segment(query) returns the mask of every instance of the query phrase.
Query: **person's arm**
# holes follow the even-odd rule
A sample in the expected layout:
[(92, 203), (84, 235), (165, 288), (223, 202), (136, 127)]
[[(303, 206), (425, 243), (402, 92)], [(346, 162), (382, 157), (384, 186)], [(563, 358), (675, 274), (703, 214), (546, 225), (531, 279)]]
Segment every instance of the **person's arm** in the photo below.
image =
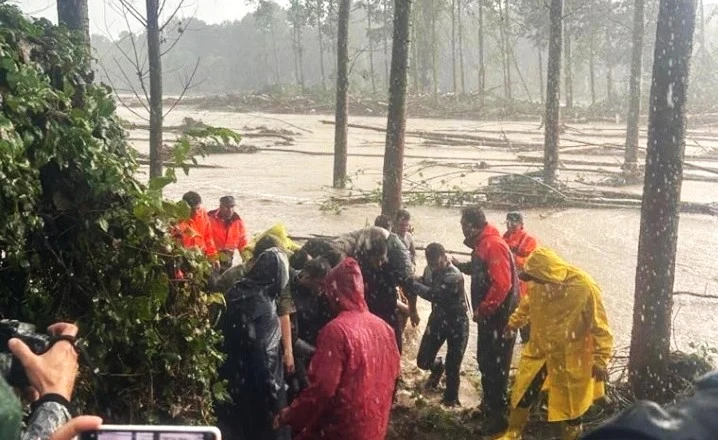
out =
[(346, 354), (341, 330), (330, 325), (326, 327), (320, 332), (317, 343), (316, 351), (311, 361), (308, 374), (309, 385), (295, 400), (289, 408), (281, 413), (277, 421), (279, 425), (290, 425), (295, 433), (310, 432), (325, 411), (331, 399), (335, 395), (345, 368)]
[(519, 305), (515, 311), (514, 311), (509, 320), (508, 326), (510, 330), (517, 330), (523, 327), (528, 324), (530, 315), (530, 295), (526, 295), (521, 298)]
[(537, 240), (533, 237), (527, 234), (526, 234), (523, 239), (520, 243), (516, 251), (516, 255), (524, 259), (528, 257), (537, 247)]
[(613, 336), (608, 324), (608, 321), (600, 293), (597, 289), (592, 289), (591, 295), (589, 301), (589, 315), (591, 318), (591, 333), (593, 340), (593, 359), (594, 375), (600, 380), (606, 380), (607, 376), (606, 372), (608, 364), (612, 355), (613, 343)]
[(292, 339), (292, 334), (291, 323), (289, 314), (286, 314), (279, 317), (281, 330), (281, 334), (283, 353), (283, 362), (285, 369), (288, 374), (293, 374), (295, 369)]
[(506, 298), (512, 286), (512, 281), (511, 258), (513, 258), (509, 250), (497, 243), (493, 243), (488, 246), (484, 260), (487, 267), (487, 273), (490, 283), (488, 292), (478, 307), (478, 314), (484, 317), (490, 317), (499, 308)]
[(465, 262), (461, 262), (454, 257), (452, 257), (452, 264), (459, 269), (459, 271), (465, 274), (470, 275), (472, 274), (472, 265), (471, 261)]
[[(24, 368), (31, 386), (39, 394), (39, 399), (33, 403), (31, 415), (27, 430), (22, 436), (22, 440), (48, 440), (54, 432), (70, 421), (69, 402), (71, 398), (78, 369), (78, 356), (73, 343), (66, 339), (57, 340), (47, 352), (39, 356), (33, 353), (28, 346), (18, 339), (13, 338), (8, 343), (8, 347), (21, 363)], [(79, 329), (74, 325), (66, 323), (57, 323), (48, 328), (49, 334), (74, 340)]]

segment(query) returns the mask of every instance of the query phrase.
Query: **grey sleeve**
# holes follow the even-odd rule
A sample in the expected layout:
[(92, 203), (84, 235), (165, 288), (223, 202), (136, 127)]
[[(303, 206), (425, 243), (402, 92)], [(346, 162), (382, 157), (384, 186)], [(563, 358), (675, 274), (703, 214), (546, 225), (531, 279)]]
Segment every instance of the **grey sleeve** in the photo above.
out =
[(55, 402), (45, 402), (40, 405), (33, 413), (28, 424), (28, 428), (22, 436), (21, 440), (49, 440), (54, 432), (69, 421), (71, 417), (67, 408), (62, 404)]

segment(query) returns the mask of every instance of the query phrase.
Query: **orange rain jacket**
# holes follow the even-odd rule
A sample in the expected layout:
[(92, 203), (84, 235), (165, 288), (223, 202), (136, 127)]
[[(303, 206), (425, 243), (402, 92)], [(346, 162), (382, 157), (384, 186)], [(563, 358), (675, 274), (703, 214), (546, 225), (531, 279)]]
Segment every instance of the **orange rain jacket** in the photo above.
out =
[(243, 221), (237, 213), (233, 213), (232, 217), (227, 221), (218, 216), (218, 209), (208, 212), (212, 235), (216, 248), (220, 251), (234, 251), (235, 249), (241, 252), (248, 243), (246, 229)]
[(212, 236), (212, 232), (209, 218), (207, 213), (204, 209), (199, 208), (194, 216), (177, 224), (176, 233), (179, 237), (182, 245), (187, 248), (200, 248), (206, 255), (211, 257), (217, 255), (217, 250)]
[[(503, 236), (513, 255), (518, 270), (522, 272), (526, 260), (537, 247), (537, 240), (529, 234), (522, 227), (513, 231), (507, 231)], [(528, 286), (526, 282), (520, 281), (520, 296), (523, 297), (528, 293)]]

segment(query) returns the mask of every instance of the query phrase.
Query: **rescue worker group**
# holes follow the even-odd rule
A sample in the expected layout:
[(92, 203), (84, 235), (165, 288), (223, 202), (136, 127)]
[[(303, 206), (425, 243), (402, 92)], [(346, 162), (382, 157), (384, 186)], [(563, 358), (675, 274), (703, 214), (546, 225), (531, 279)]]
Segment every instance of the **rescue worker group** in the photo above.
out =
[[(481, 379), (482, 400), (475, 412), (481, 423), (481, 434), (491, 439), (520, 439), (532, 408), (547, 391), (547, 417), (561, 439), (578, 439), (582, 433), (582, 418), (595, 400), (603, 396), (613, 342), (598, 284), (589, 274), (570, 264), (526, 232), (521, 212), (509, 212), (506, 217), (507, 231), (503, 234), (486, 220), (485, 212), (475, 206), (462, 209), (459, 223), (472, 258), (464, 263), (452, 258), (440, 242), (425, 246), (426, 268), (421, 276), (415, 275), (416, 254), (409, 211), (400, 210), (394, 219), (380, 214), (374, 225), (338, 237), (309, 239), (301, 246), (292, 241), (281, 223), (250, 239), (232, 196), (221, 197), (218, 209), (205, 212), (200, 195), (189, 191), (182, 198), (191, 207), (191, 217), (175, 226), (174, 235), (184, 246), (201, 249), (215, 266), (217, 275), (210, 280), (210, 287), (225, 293), (226, 307), (220, 322), (226, 359), (219, 375), (228, 382), (231, 399), (216, 406), (218, 424), (227, 439), (385, 439), (392, 405), (396, 401), (403, 333), (408, 321), (418, 326), (417, 297), (431, 302), (431, 312), (418, 350), (417, 366), (430, 373), (424, 385), (428, 390), (444, 387), (441, 403), (448, 407), (459, 406), (460, 369), (469, 338), (470, 320), (477, 324), (478, 338), (476, 353)], [(521, 357), (509, 397), (509, 373), (517, 335), (522, 343)], [(241, 255), (242, 264), (232, 264), (236, 251)], [(463, 274), (470, 275), (468, 299)], [(437, 355), (443, 345), (447, 345), (445, 358)]]

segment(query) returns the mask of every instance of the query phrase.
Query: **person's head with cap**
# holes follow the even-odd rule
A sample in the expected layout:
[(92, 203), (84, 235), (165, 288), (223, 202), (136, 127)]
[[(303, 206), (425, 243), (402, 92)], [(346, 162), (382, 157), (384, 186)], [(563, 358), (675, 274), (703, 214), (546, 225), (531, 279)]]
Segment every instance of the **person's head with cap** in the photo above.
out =
[(506, 220), (507, 230), (512, 231), (517, 230), (523, 228), (524, 223), (523, 221), (523, 217), (521, 213), (516, 211), (507, 213)]
[(188, 204), (191, 210), (191, 215), (189, 216), (194, 216), (199, 208), (202, 202), (201, 196), (197, 192), (189, 191), (184, 194), (182, 198), (184, 202)]
[(234, 213), (235, 204), (235, 200), (233, 196), (228, 195), (220, 198), (220, 205), (218, 211), (218, 215), (220, 219), (226, 220), (230, 219)]

